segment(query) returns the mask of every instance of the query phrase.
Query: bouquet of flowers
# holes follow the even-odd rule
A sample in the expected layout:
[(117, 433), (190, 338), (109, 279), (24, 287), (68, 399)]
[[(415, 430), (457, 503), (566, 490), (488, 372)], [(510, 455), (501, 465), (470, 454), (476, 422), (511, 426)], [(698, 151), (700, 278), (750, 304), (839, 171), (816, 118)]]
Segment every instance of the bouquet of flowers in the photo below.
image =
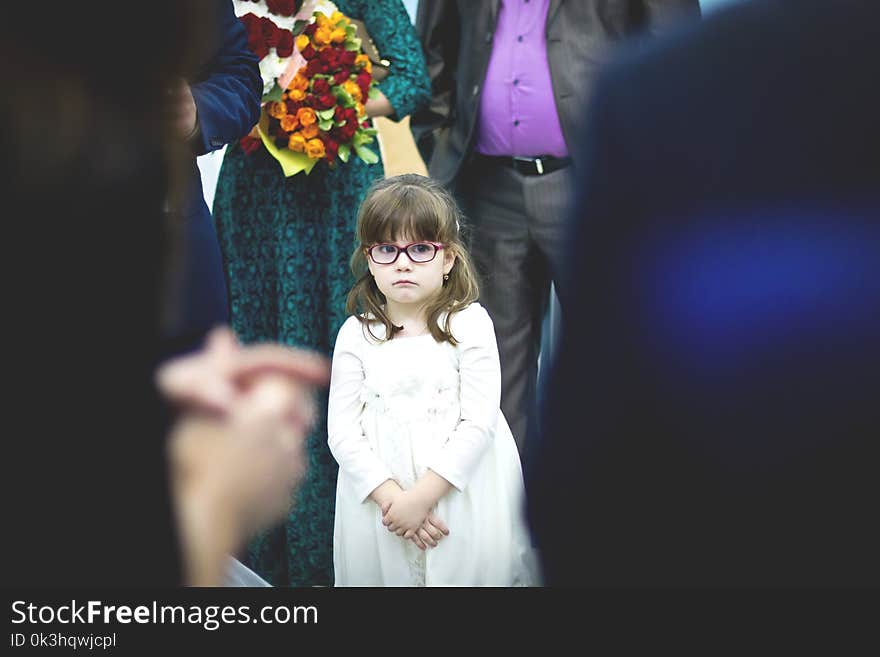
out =
[(246, 27), (250, 47), (260, 59), (260, 69), (264, 84), (263, 107), (258, 125), (240, 143), (247, 154), (263, 146), (279, 161), (286, 177), (303, 171), (307, 174), (322, 160), (332, 167), (339, 161), (347, 162), (353, 153), (368, 164), (377, 163), (379, 158), (367, 145), (374, 141), (376, 130), (366, 120), (364, 103), (376, 93), (370, 59), (362, 51), (355, 25), (330, 2), (309, 0), (241, 0), (235, 2), (236, 12)]

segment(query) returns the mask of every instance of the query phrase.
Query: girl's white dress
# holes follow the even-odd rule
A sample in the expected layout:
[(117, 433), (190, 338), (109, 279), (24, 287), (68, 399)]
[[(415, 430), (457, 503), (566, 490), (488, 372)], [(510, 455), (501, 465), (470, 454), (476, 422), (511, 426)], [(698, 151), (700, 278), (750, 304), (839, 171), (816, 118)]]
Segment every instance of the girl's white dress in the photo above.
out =
[[(376, 343), (368, 339), (357, 317), (349, 317), (337, 335), (331, 374), (328, 428), (330, 449), (340, 465), (337, 487), (334, 538), (335, 586), (529, 586), (538, 584), (537, 564), (524, 519), (524, 490), (521, 466), (515, 442), (500, 409), (500, 366), (493, 325), (484, 308), (475, 302), (452, 317), (451, 330), (459, 344), (437, 343), (430, 334)], [(429, 468), (446, 479), (455, 487), (438, 503), (435, 513), (448, 524), (450, 534), (422, 553), (413, 543), (388, 531), (381, 523), (381, 511), (368, 495), (386, 479), (394, 479), (406, 490)], [(373, 333), (384, 335), (382, 324), (373, 324)]]

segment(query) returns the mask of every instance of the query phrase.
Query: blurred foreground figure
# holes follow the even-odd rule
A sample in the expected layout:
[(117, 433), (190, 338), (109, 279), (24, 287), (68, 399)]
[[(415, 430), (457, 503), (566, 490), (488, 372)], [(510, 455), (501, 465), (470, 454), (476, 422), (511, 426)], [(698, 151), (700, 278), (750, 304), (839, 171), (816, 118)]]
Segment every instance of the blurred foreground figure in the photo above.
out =
[(191, 155), (167, 121), (167, 88), (206, 58), (214, 26), (199, 1), (154, 2), (138, 16), (138, 31), (109, 28), (79, 6), (60, 4), (39, 36), (22, 28), (31, 17), (25, 7), (11, 7), (0, 27), (0, 70), (5, 87), (0, 104), (0, 196), (3, 202), (6, 286), (4, 317), (6, 421), (3, 486), (5, 555), (0, 580), (4, 586), (163, 586), (222, 583), (228, 553), (242, 546), (248, 535), (283, 516), (292, 488), (302, 473), (301, 441), (313, 417), (309, 390), (327, 383), (329, 367), (323, 358), (271, 345), (240, 348), (228, 331), (220, 330), (201, 353), (168, 363), (157, 374), (162, 309), (181, 225), (165, 225), (166, 208), (179, 208), (186, 196)]
[(880, 6), (875, 0), (764, 1), (732, 6), (675, 35), (624, 53), (604, 72), (596, 87), (579, 168), (579, 193), (565, 253), (567, 313), (558, 360), (553, 364), (534, 474), (527, 483), (528, 511), (549, 585), (640, 586), (877, 586), (880, 582), (877, 463), (880, 452), (880, 144), (880, 42), (876, 37)]

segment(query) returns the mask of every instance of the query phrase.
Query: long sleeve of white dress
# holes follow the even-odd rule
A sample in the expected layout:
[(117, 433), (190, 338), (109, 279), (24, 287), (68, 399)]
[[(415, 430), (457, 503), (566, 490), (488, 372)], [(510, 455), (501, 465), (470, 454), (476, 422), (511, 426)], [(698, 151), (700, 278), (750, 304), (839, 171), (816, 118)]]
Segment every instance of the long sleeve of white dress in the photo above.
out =
[(393, 476), (390, 470), (373, 451), (363, 432), (361, 420), (364, 404), (361, 395), (364, 378), (364, 372), (360, 351), (363, 344), (362, 327), (356, 317), (349, 317), (338, 333), (332, 361), (328, 411), (328, 444), (333, 456), (351, 480), (360, 500), (364, 501), (375, 488)]
[(460, 420), (449, 439), (428, 466), (459, 490), (464, 490), (470, 477), (493, 438), (499, 417), (501, 385), (500, 363), (493, 324), (486, 310), (478, 304), (473, 304), (465, 310), (453, 316), (451, 330), (458, 342), (460, 382)]

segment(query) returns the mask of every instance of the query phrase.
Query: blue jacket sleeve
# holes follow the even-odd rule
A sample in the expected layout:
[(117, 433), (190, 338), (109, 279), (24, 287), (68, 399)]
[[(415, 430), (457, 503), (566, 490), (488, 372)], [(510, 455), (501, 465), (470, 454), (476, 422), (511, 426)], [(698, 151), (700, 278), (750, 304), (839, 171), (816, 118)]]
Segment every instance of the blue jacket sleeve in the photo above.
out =
[(198, 133), (192, 142), (195, 155), (201, 155), (213, 151), (244, 136), (257, 122), (259, 118), (262, 84), (257, 57), (248, 49), (247, 36), (244, 27), (234, 13), (230, 0), (223, 0), (220, 4), (218, 27), (218, 46), (212, 57), (190, 83), (198, 114)]

